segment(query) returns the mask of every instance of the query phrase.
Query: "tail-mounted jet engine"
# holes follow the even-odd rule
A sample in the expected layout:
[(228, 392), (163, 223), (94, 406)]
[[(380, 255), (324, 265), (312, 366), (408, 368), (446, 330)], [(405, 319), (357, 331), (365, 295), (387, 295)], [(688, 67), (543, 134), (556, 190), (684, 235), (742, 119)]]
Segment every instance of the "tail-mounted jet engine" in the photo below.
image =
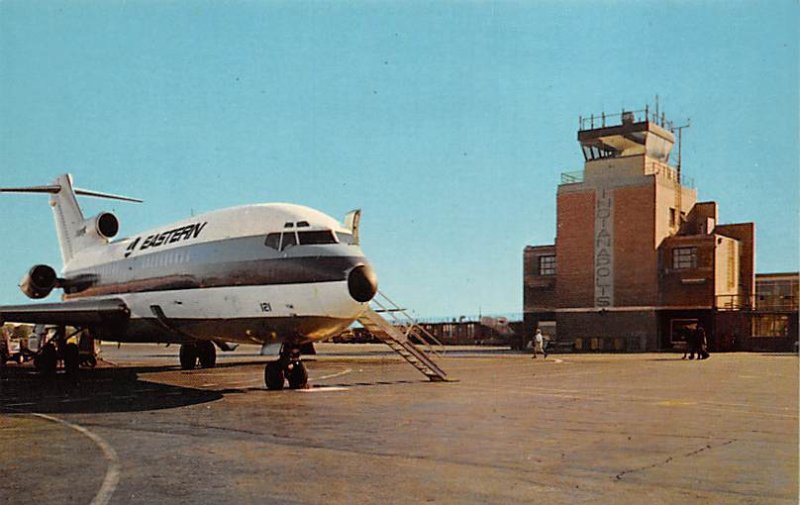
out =
[(88, 220), (86, 228), (88, 233), (94, 233), (105, 239), (113, 238), (119, 232), (119, 220), (112, 212), (103, 212)]
[(30, 270), (22, 279), (19, 285), (22, 292), (30, 298), (35, 299), (45, 298), (53, 289), (59, 285), (59, 280), (54, 269), (47, 265), (40, 264), (33, 267)]

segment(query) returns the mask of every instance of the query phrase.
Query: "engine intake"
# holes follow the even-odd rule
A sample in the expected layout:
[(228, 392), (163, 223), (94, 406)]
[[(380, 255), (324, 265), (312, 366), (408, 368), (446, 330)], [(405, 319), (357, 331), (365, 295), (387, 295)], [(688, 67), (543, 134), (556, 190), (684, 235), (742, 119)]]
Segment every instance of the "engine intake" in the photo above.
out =
[(35, 299), (45, 298), (59, 283), (55, 270), (51, 266), (41, 264), (33, 266), (30, 270), (22, 279), (19, 285), (22, 292), (30, 298)]
[(113, 213), (107, 212), (102, 212), (93, 219), (94, 223), (94, 228), (99, 236), (109, 239), (115, 237), (119, 230), (119, 220)]

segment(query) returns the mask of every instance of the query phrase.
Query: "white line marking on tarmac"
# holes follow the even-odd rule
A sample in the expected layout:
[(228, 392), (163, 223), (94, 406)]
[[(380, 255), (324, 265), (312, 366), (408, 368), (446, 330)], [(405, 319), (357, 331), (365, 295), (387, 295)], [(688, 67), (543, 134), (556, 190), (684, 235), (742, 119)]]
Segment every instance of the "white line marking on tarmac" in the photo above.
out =
[(343, 371), (328, 375), (319, 377), (312, 380), (321, 380), (333, 378), (345, 375), (352, 372), (352, 369), (349, 368), (344, 370)]
[(38, 413), (31, 413), (31, 415), (53, 422), (59, 423), (76, 431), (91, 439), (102, 451), (108, 462), (108, 466), (105, 477), (100, 488), (90, 505), (104, 505), (108, 503), (116, 488), (119, 481), (120, 471), (120, 465), (118, 457), (115, 450), (106, 441), (96, 434), (83, 427), (52, 416)]
[(327, 387), (329, 386), (319, 386), (307, 389), (298, 389), (297, 391), (305, 393), (315, 393), (337, 391), (346, 391), (350, 389), (346, 387), (333, 386)]
[(258, 380), (240, 381), (227, 383), (226, 386), (233, 386), (237, 387), (244, 386), (253, 386), (260, 385), (263, 383), (262, 382), (259, 378)]

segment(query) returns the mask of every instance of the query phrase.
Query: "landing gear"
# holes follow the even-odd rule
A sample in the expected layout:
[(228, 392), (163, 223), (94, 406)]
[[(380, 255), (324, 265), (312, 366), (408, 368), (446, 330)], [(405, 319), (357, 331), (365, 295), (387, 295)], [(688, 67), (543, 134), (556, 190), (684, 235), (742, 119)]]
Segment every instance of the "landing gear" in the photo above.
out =
[(216, 363), (216, 349), (214, 343), (210, 341), (202, 341), (197, 343), (198, 356), (201, 368), (214, 368)]
[(279, 361), (268, 362), (265, 368), (265, 384), (269, 390), (282, 390), (284, 387), (285, 379), (284, 372), (280, 365)]
[(266, 364), (265, 371), (265, 383), (268, 390), (282, 390), (287, 379), (291, 389), (302, 389), (308, 387), (308, 376), (306, 368), (300, 358), (300, 351), (298, 347), (287, 348), (285, 345), (281, 350), (280, 356), (278, 360)]
[(196, 343), (186, 343), (180, 345), (179, 358), (181, 369), (186, 370), (193, 370), (196, 366), (198, 358), (198, 351)]
[(199, 362), (201, 368), (214, 368), (216, 363), (216, 349), (213, 342), (209, 341), (200, 341), (181, 344), (179, 356), (181, 368), (184, 370), (193, 370)]
[(306, 387), (308, 383), (308, 376), (307, 371), (304, 365), (301, 361), (296, 361), (298, 362), (289, 365), (289, 371), (287, 374), (287, 379), (291, 389), (302, 389)]

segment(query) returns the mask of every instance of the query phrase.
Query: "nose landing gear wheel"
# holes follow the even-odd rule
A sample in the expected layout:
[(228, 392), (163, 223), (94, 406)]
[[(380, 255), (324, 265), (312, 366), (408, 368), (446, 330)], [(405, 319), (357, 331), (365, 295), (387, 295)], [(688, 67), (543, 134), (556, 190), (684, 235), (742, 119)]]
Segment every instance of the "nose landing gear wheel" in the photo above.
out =
[(285, 385), (287, 379), (291, 389), (303, 389), (308, 387), (308, 376), (306, 368), (300, 358), (300, 348), (297, 346), (284, 346), (281, 350), (279, 359), (275, 361), (267, 363), (265, 370), (265, 381), (266, 385), (269, 390), (282, 390)]
[(307, 371), (303, 363), (298, 361), (289, 365), (289, 371), (287, 375), (288, 382), (291, 389), (303, 389), (307, 387), (308, 383), (308, 376)]
[(268, 362), (265, 368), (265, 382), (268, 390), (282, 390), (284, 387), (285, 378), (283, 369), (280, 365), (279, 361)]

